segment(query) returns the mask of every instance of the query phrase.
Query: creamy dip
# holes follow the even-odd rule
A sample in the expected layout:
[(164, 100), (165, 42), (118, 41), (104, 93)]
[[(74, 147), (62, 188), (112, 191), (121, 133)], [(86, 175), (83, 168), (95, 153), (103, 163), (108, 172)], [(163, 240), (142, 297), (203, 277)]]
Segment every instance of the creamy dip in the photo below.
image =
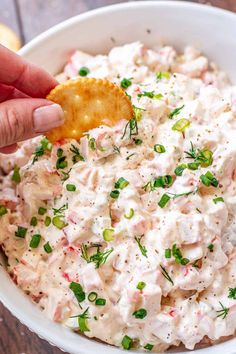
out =
[(0, 187), (0, 244), (8, 259), (8, 270), (15, 283), (26, 293), (48, 317), (86, 335), (126, 349), (138, 348), (148, 351), (162, 351), (173, 345), (184, 344), (186, 348), (193, 349), (197, 343), (213, 343), (222, 337), (233, 335), (236, 328), (236, 149), (236, 87), (230, 86), (225, 75), (221, 72), (194, 48), (188, 46), (181, 56), (170, 46), (147, 49), (139, 41), (112, 49), (108, 55), (92, 56), (76, 50), (57, 80), (62, 81), (80, 76), (106, 78), (121, 86), (133, 102), (135, 115), (130, 122), (124, 120), (114, 127), (101, 126), (90, 131), (78, 142), (72, 140), (60, 141), (53, 146), (43, 136), (24, 143), (14, 155), (0, 157), (0, 164), (4, 172)]

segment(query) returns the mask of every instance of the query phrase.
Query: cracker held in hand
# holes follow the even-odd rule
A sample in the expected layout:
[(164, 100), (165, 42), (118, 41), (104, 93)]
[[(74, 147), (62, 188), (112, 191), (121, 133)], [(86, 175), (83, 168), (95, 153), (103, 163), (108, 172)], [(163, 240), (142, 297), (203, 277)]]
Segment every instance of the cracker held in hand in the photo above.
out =
[(130, 100), (121, 88), (105, 79), (85, 78), (80, 78), (82, 79), (71, 80), (59, 85), (51, 91), (47, 97), (47, 99), (60, 105), (64, 111), (65, 117), (65, 123), (61, 126), (50, 131), (46, 135), (51, 142), (55, 142), (62, 139), (71, 138), (78, 140), (82, 137), (84, 133), (91, 129), (95, 128), (101, 125), (113, 126), (119, 121), (123, 119), (131, 119), (133, 115), (133, 108)]

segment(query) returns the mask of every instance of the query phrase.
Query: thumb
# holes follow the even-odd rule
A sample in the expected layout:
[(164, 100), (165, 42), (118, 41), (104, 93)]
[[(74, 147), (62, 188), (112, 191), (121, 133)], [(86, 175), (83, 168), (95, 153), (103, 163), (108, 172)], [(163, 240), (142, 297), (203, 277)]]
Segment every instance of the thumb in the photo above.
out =
[(6, 101), (0, 104), (0, 148), (8, 146), (44, 133), (55, 127), (56, 127), (64, 123), (64, 115), (61, 107), (58, 105), (44, 99), (33, 99), (25, 98), (23, 99), (17, 99)]

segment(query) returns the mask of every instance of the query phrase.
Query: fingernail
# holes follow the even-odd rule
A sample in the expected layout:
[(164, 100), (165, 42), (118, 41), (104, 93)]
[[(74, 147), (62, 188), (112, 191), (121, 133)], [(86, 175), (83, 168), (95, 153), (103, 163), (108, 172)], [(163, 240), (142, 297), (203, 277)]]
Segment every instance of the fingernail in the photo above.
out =
[(63, 124), (64, 120), (64, 114), (62, 108), (57, 104), (51, 104), (53, 105), (44, 106), (36, 109), (33, 113), (33, 119), (34, 129), (36, 133), (42, 133), (50, 130)]

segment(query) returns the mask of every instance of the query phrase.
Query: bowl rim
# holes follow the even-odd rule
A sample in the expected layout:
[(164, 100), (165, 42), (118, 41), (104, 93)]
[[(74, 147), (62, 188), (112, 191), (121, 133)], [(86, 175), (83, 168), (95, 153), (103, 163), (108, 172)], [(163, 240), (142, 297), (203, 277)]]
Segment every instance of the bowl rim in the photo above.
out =
[[(163, 7), (172, 9), (175, 8), (189, 9), (207, 13), (210, 15), (218, 15), (230, 19), (236, 20), (236, 14), (228, 10), (223, 9), (204, 4), (184, 2), (186, 1), (172, 0), (167, 1), (165, 0), (156, 1), (151, 0), (133, 1), (130, 2), (113, 4), (90, 10), (72, 17), (53, 26), (35, 37), (22, 47), (17, 53), (23, 57), (40, 45), (44, 40), (62, 32), (66, 29), (72, 26), (78, 22), (86, 21), (95, 16), (103, 14), (109, 14), (110, 15), (117, 10), (140, 7), (138, 8), (145, 8), (155, 6), (159, 8)], [(56, 346), (62, 350), (67, 351), (71, 353), (82, 354), (92, 353), (92, 351), (88, 351), (83, 343), (80, 348), (73, 348), (61, 337), (56, 338), (48, 332), (47, 328), (40, 326), (32, 321), (30, 317), (26, 315), (23, 308), (19, 308), (16, 303), (9, 299), (8, 295), (3, 293), (0, 287), (0, 300), (3, 304), (11, 313), (15, 317), (28, 328), (35, 333), (41, 338), (45, 340), (52, 345)], [(112, 353), (121, 353), (121, 349), (111, 346), (105, 343), (98, 343), (98, 345), (105, 354)], [(220, 354), (225, 348), (225, 343), (229, 343), (236, 344), (236, 337), (228, 341), (218, 344), (214, 346), (216, 354)], [(212, 346), (207, 348), (190, 351), (193, 354), (213, 354)], [(90, 338), (86, 338), (88, 342), (92, 342)], [(236, 350), (230, 353), (232, 354), (236, 354)], [(57, 325), (59, 324), (52, 323), (52, 325)]]

